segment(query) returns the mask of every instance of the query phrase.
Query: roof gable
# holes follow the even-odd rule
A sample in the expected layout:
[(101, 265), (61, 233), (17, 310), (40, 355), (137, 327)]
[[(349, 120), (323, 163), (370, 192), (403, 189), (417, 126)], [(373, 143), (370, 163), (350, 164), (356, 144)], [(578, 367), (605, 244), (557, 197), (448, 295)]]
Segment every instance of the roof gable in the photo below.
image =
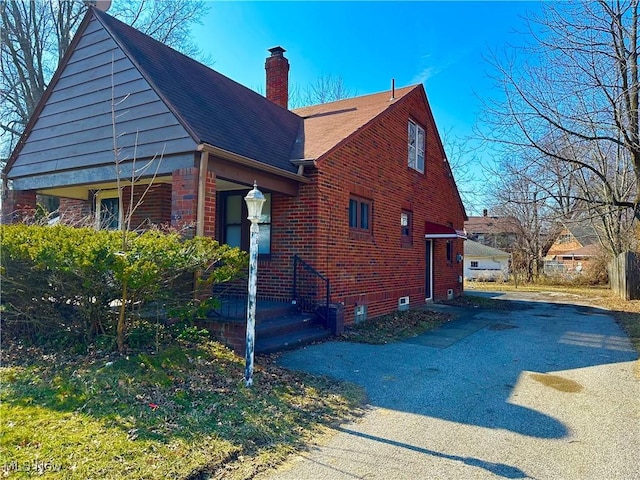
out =
[(470, 257), (508, 257), (511, 255), (509, 253), (471, 240), (466, 240), (464, 243), (464, 255)]
[[(114, 127), (119, 151), (118, 160), (131, 163), (134, 158), (149, 158), (162, 155), (169, 156), (196, 149), (196, 144), (193, 139), (97, 20), (87, 16), (80, 27), (79, 32), (40, 102), (6, 168), (16, 188), (35, 189), (74, 183), (82, 183), (115, 179), (114, 156)], [(165, 169), (177, 168), (174, 162), (164, 162)], [(112, 118), (112, 103), (117, 115), (115, 127)], [(159, 162), (149, 170), (151, 175), (159, 167)]]
[(188, 128), (198, 143), (205, 143), (289, 171), (295, 171), (295, 167), (288, 161), (299, 130), (300, 118), (291, 112), (276, 105), (259, 94), (102, 12), (92, 9), (96, 16), (137, 66), (145, 77)]
[(579, 223), (568, 224), (566, 227), (568, 231), (582, 246), (586, 246), (596, 244), (598, 241), (598, 236), (595, 228), (591, 225), (583, 222)]
[(470, 216), (465, 223), (465, 229), (468, 234), (510, 234), (518, 232), (520, 229), (520, 223), (515, 217), (509, 216), (504, 217), (494, 216)]
[[(112, 147), (92, 142), (94, 159), (88, 158), (86, 151), (76, 149), (73, 138), (62, 132), (73, 152), (63, 152), (63, 156), (47, 155), (48, 148), (41, 149), (40, 158), (23, 160), (31, 148), (39, 148), (31, 134), (44, 115), (58, 115), (57, 122), (66, 123), (66, 114), (54, 105), (57, 93), (67, 87), (66, 82), (73, 77), (76, 85), (61, 95), (65, 101), (73, 103), (73, 111), (88, 111), (87, 116), (95, 117), (101, 114), (111, 124), (109, 101), (95, 111), (95, 105), (103, 101), (98, 91), (111, 97), (111, 92), (104, 88), (110, 81), (112, 63), (114, 67), (113, 76), (121, 76), (117, 81), (126, 86), (116, 91), (116, 98), (122, 98), (126, 94), (138, 94), (145, 89), (146, 102), (158, 101), (171, 118), (162, 120), (158, 127), (158, 138), (165, 136), (169, 127), (181, 130), (182, 142), (174, 148), (192, 156), (198, 144), (205, 143), (226, 151), (293, 173), (297, 168), (289, 162), (291, 151), (301, 127), (302, 120), (295, 114), (274, 104), (262, 96), (110, 16), (90, 7), (72, 43), (4, 170), (11, 179), (19, 175), (49, 174), (66, 169), (82, 168), (87, 165), (105, 164), (113, 160), (113, 155), (107, 156)], [(102, 136), (92, 137), (95, 132), (84, 132), (85, 140), (108, 140)], [(41, 188), (49, 185), (33, 182), (23, 188)], [(147, 156), (159, 155), (162, 149), (156, 149)], [(143, 158), (145, 152), (138, 150), (138, 158)], [(95, 83), (99, 77), (102, 81), (97, 89)], [(65, 159), (77, 157), (75, 164)], [(84, 118), (75, 119), (85, 126)], [(131, 153), (125, 152), (125, 156), (132, 157)]]

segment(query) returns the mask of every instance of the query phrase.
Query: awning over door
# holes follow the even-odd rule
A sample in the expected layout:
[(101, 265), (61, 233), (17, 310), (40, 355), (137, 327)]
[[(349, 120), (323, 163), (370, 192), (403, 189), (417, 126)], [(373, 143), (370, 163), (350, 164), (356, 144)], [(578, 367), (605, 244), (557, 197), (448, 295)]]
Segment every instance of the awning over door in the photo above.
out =
[(425, 224), (425, 238), (430, 239), (436, 239), (440, 238), (444, 239), (451, 238), (460, 238), (465, 239), (467, 238), (465, 232), (461, 230), (457, 230), (452, 227), (426, 221)]

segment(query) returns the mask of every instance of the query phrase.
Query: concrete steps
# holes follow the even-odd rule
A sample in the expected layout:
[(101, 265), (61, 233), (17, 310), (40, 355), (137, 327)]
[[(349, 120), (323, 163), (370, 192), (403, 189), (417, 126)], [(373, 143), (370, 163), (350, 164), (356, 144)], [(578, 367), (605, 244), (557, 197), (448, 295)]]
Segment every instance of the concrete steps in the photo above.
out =
[(260, 354), (273, 353), (279, 351), (296, 348), (310, 343), (326, 339), (331, 335), (330, 331), (324, 328), (315, 315), (290, 313), (291, 314), (266, 319), (258, 322), (256, 326), (256, 338), (255, 353)]

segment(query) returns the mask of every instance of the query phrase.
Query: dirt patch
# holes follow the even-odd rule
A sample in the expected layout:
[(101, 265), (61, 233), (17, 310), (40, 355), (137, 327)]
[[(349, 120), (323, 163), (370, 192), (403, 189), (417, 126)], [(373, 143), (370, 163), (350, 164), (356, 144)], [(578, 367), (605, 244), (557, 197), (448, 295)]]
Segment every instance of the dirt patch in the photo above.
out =
[(547, 374), (530, 374), (530, 377), (534, 380), (544, 385), (562, 392), (571, 393), (577, 393), (583, 390), (583, 386), (572, 380), (559, 376)]

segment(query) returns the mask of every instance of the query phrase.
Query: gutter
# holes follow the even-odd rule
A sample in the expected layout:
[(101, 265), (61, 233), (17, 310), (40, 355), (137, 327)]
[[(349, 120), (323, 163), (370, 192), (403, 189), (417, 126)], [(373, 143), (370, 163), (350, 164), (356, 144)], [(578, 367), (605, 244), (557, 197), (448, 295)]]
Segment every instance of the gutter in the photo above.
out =
[(298, 167), (298, 175), (303, 175), (304, 173), (304, 167), (309, 166), (311, 167), (316, 165), (315, 164), (316, 159), (293, 159), (289, 161)]

